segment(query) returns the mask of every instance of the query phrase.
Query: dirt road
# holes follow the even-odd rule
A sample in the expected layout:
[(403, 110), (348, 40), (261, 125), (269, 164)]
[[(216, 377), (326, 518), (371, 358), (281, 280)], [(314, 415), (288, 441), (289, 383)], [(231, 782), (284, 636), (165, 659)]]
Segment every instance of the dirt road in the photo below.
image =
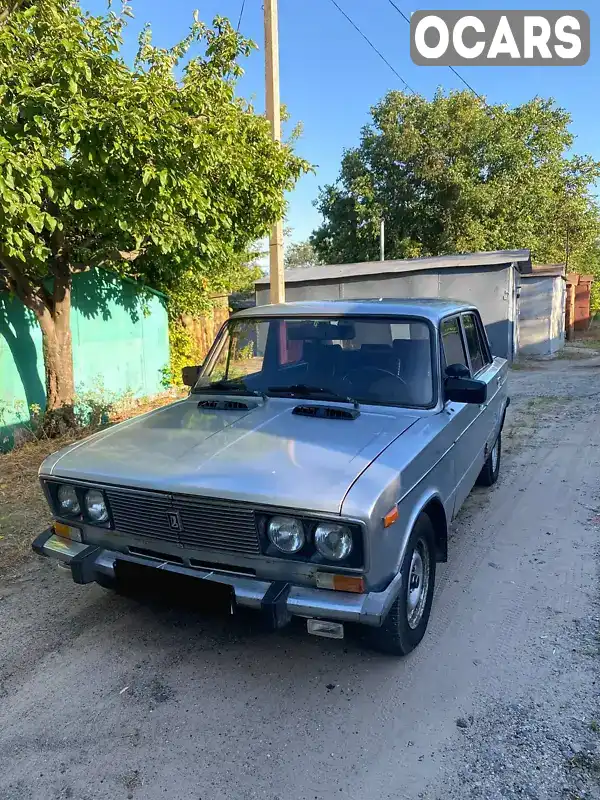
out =
[(493, 490), (476, 490), (453, 526), (449, 564), (441, 567), (429, 632), (417, 652), (401, 661), (366, 652), (356, 640), (330, 641), (306, 637), (301, 626), (271, 636), (249, 626), (246, 620), (207, 620), (191, 610), (121, 598), (96, 587), (76, 587), (49, 562), (36, 561), (0, 583), (0, 797), (4, 800), (104, 799), (177, 800), (309, 800), (334, 797), (391, 798), (575, 799), (600, 797), (597, 607), (596, 563), (600, 514), (600, 370), (560, 361), (548, 368), (511, 373), (512, 404), (501, 480)]

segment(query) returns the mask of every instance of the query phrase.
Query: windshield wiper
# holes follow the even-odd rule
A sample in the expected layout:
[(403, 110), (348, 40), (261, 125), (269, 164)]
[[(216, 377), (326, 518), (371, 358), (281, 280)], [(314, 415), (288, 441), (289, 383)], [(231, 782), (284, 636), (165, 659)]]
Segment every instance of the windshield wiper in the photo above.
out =
[(218, 392), (231, 393), (242, 395), (261, 397), (266, 401), (267, 395), (263, 392), (251, 389), (243, 381), (237, 380), (220, 380), (202, 386), (198, 386), (193, 389), (193, 394)]
[(276, 386), (268, 387), (268, 392), (272, 394), (286, 394), (295, 397), (309, 397), (312, 395), (318, 395), (324, 399), (328, 399), (335, 402), (344, 402), (352, 404), (355, 408), (359, 408), (359, 404), (357, 400), (348, 396), (339, 394), (329, 389), (317, 386), (312, 386), (304, 384), (294, 384), (287, 386)]

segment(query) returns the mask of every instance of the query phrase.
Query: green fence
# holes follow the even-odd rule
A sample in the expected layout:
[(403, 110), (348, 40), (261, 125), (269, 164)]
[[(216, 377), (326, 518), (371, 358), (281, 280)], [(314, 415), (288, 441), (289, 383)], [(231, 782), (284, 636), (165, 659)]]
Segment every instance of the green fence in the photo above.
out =
[[(78, 392), (84, 392), (101, 385), (107, 393), (124, 394), (130, 392), (137, 397), (156, 394), (161, 391), (161, 371), (169, 364), (168, 323), (165, 296), (141, 287), (133, 282), (119, 279), (101, 269), (76, 275), (74, 279), (71, 316), (75, 384)], [(0, 449), (10, 449), (14, 430), (32, 405), (45, 406), (44, 372), (41, 332), (33, 314), (18, 300), (0, 292)]]

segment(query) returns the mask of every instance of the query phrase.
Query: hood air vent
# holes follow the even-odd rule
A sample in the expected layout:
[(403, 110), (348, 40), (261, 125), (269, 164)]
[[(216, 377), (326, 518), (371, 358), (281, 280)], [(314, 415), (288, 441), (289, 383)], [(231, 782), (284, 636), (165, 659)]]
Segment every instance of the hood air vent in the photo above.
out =
[(247, 410), (251, 407), (243, 401), (208, 399), (206, 400), (202, 400), (198, 402), (198, 409), (221, 410), (229, 411), (238, 410)]
[(354, 420), (360, 415), (360, 411), (356, 409), (347, 409), (336, 407), (321, 406), (299, 405), (294, 408), (292, 413), (298, 415), (317, 418), (335, 419), (344, 420)]

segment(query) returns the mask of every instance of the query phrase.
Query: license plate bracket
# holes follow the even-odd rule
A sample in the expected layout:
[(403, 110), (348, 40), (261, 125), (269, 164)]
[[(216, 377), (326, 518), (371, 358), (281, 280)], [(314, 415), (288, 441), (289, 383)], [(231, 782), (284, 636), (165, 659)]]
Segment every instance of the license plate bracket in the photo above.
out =
[(195, 607), (218, 614), (233, 614), (235, 609), (235, 593), (233, 587), (227, 584), (206, 580), (201, 577), (179, 573), (156, 566), (137, 563), (124, 559), (117, 559), (115, 563), (115, 575), (117, 583), (133, 591), (137, 594), (157, 596), (162, 600)]

